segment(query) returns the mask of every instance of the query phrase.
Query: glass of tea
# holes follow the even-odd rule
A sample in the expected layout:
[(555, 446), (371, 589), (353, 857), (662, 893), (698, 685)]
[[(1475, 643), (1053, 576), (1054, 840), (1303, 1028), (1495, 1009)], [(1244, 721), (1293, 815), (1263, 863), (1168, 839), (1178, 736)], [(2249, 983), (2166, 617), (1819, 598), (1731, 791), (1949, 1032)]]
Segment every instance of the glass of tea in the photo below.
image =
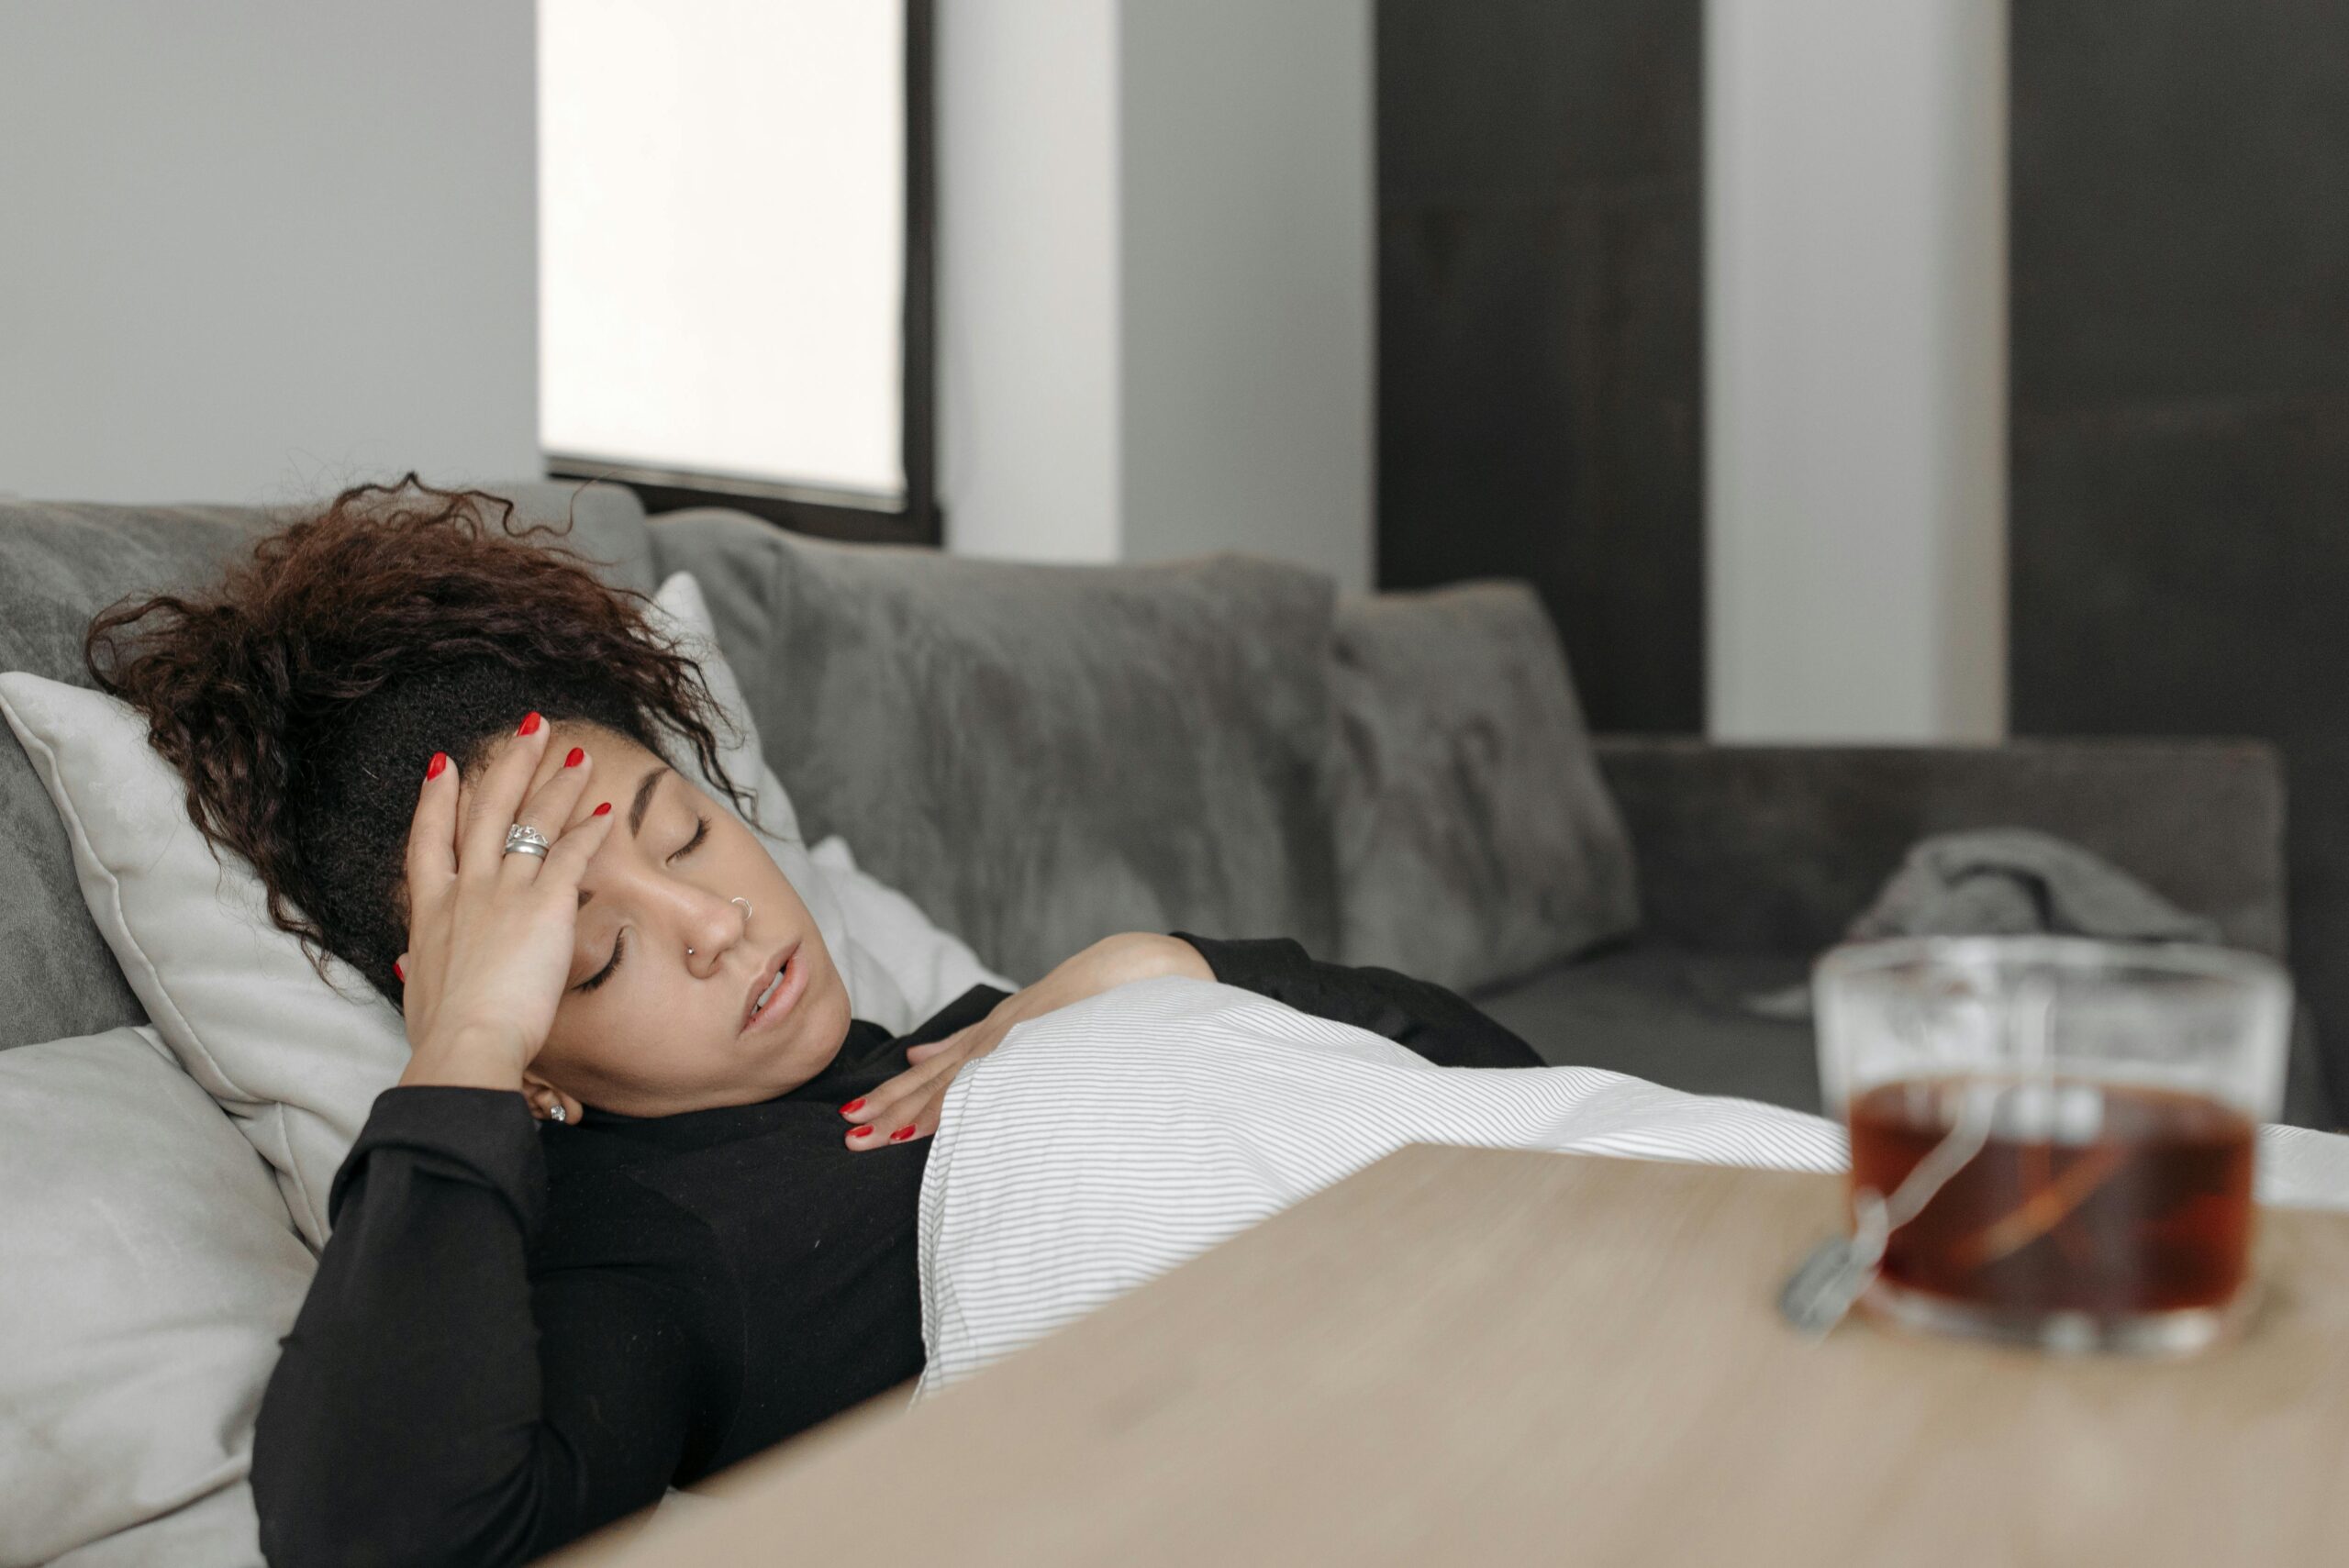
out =
[(2178, 1353), (2199, 1349), (2223, 1334), (2248, 1307), (2255, 1128), (2280, 1107), (2291, 1007), (2290, 984), (2280, 967), (2258, 956), (2210, 947), (2109, 943), (2065, 938), (1935, 938), (1845, 946), (1823, 957), (1814, 976), (1823, 1087), (1849, 1125), (1854, 1234), (1882, 1236), (1882, 1262), (1862, 1304), (1876, 1316), (1904, 1325), (2060, 1349)]

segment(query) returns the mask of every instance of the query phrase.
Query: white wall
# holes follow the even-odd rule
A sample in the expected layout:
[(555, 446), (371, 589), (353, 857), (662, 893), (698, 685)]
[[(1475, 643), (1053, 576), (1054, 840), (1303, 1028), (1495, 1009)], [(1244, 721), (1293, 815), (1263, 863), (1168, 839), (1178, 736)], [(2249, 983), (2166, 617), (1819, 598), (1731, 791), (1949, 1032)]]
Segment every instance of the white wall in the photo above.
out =
[(1068, 561), (1145, 560), (1234, 548), (1303, 561), (1359, 587), (1370, 579), (1372, 525), (1372, 94), (1369, 0), (953, 0), (940, 6), (941, 489), (951, 550), (976, 554)]
[(529, 0), (9, 0), (0, 6), (0, 491), (59, 499), (286, 501), (412, 464), (435, 480), (505, 477), (536, 472), (532, 8)]
[[(0, 276), (0, 492), (126, 500), (291, 500), (411, 464), (443, 481), (536, 471), (534, 74), (531, 0), (225, 0), (199, 6), (161, 0), (11, 0), (0, 8), (0, 56), (13, 66), (0, 116), (0, 211), (9, 216)], [(1371, 536), (1371, 78), (1369, 0), (947, 0), (940, 6), (941, 477), (952, 549), (980, 554), (1100, 562), (1241, 547), (1308, 561), (1357, 585), (1368, 580)]]
[(1710, 729), (1733, 740), (1992, 740), (2005, 728), (2005, 6), (1969, 0), (1709, 0), (1707, 48), (1707, 421)]

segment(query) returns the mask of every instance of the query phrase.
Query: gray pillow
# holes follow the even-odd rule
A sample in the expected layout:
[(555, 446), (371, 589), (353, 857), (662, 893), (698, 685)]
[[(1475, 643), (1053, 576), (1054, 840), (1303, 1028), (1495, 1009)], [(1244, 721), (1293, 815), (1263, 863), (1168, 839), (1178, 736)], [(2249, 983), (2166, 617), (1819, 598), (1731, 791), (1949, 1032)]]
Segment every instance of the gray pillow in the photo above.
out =
[(910, 895), (931, 920), (963, 936), (988, 965), (1025, 983), (1098, 937), (1123, 929), (1293, 936), (1323, 956), (1335, 952), (1335, 880), (1325, 796), (1330, 742), (1328, 657), (1333, 588), (1304, 569), (1233, 556), (1156, 566), (1064, 567), (972, 561), (924, 550), (832, 544), (793, 536), (728, 511), (695, 511), (656, 518), (651, 532), (661, 571), (691, 570), (700, 580), (770, 757), (811, 838), (842, 833), (868, 871)]
[[(289, 513), (239, 507), (143, 506), (0, 502), (0, 667), (87, 687), (81, 642), (92, 615), (127, 595), (197, 587)], [(0, 740), (0, 885), (9, 895), (0, 901), (0, 1049), (142, 1022), (146, 1018), (82, 905), (67, 838), (34, 771), (12, 739)], [(575, 521), (570, 542), (584, 557), (607, 563), (606, 580), (650, 595), (654, 585), (641, 506), (631, 491), (611, 485), (524, 482), (487, 487), (514, 499), (524, 520)]]
[(1638, 911), (1631, 847), (1600, 775), (1558, 639), (1536, 595), (1522, 584), (1489, 582), (1408, 594), (1349, 596), (1337, 608), (1335, 690), (1342, 743), (1335, 817), (1345, 962), (1392, 967), (1460, 990), (1520, 977), (1636, 928)]

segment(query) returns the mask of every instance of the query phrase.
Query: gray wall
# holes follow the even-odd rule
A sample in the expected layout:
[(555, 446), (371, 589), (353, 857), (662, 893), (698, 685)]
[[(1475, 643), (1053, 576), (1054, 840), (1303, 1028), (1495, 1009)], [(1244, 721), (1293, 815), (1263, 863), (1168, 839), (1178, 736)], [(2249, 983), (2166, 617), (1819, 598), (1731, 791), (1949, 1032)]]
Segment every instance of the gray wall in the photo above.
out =
[(948, 548), (962, 553), (1066, 561), (1151, 560), (1234, 548), (1299, 561), (1362, 587), (1370, 574), (1371, 377), (1369, 0), (940, 0), (939, 34), (941, 487)]
[(2018, 732), (2260, 735), (2281, 742), (2288, 763), (2294, 967), (2326, 1041), (2336, 1105), (2349, 1102), (2349, 10), (2333, 0), (2281, 0), (2229, 7), (2199, 0), (2030, 0), (2013, 5), (2011, 695)]
[(1559, 628), (1593, 722), (1609, 729), (1699, 730), (1705, 724), (1701, 479), (1700, 0), (1381, 0), (1377, 9), (1378, 244), (1378, 573), (1382, 586), (1408, 587), (1483, 575), (1520, 575), (1535, 582)]
[(937, 6), (938, 440), (946, 548), (957, 553), (1098, 563), (1119, 559), (1121, 459), (1119, 379), (1117, 31), (1113, 10), (1039, 0), (948, 0)]
[(1903, 742), (1998, 740), (2005, 726), (2007, 49), (2004, 6), (1981, 0), (1708, 0), (1705, 63), (1707, 526), (1709, 732), (1729, 740)]
[(536, 470), (533, 11), (529, 0), (11, 0), (0, 8), (0, 491), (53, 498), (293, 501), (362, 476), (414, 465), (434, 479), (488, 478)]
[(1119, 6), (1123, 484), (1127, 558), (1150, 561), (1235, 547), (1276, 554), (1330, 572), (1347, 589), (1369, 586), (1372, 557), (1372, 23), (1368, 0), (1126, 0)]

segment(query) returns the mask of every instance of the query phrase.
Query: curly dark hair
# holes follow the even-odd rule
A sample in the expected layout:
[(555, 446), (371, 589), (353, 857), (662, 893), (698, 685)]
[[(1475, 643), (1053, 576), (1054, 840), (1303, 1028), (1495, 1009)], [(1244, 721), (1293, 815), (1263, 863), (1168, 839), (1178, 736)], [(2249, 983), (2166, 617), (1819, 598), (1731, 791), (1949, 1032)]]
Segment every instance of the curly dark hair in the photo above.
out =
[(84, 655), (97, 685), (144, 713), (154, 746), (185, 778), (188, 814), (212, 844), (242, 854), (261, 874), (273, 922), (299, 938), (323, 975), (323, 953), (340, 955), (395, 1004), (401, 993), (392, 965), (406, 943), (404, 848), (417, 791), (431, 754), (445, 751), (468, 773), (529, 712), (600, 726), (661, 753), (663, 736), (687, 742), (707, 775), (749, 812), (752, 801), (723, 771), (715, 729), (725, 722), (695, 662), (645, 620), (643, 595), (607, 587), (562, 540), (570, 525), (519, 525), (511, 502), (482, 492), (435, 489), (410, 473), (395, 484), (358, 485), (259, 542), (204, 593), (125, 599), (97, 615), (85, 636)]

